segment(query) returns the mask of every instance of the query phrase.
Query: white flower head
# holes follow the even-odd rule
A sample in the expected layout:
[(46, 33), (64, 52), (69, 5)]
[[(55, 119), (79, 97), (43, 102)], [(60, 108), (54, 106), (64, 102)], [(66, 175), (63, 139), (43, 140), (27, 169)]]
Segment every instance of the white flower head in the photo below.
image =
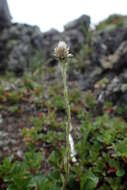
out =
[(59, 41), (59, 42), (54, 51), (56, 53), (54, 53), (56, 58), (60, 60), (64, 60), (70, 57), (72, 57), (72, 56), (69, 52), (70, 49), (64, 41)]

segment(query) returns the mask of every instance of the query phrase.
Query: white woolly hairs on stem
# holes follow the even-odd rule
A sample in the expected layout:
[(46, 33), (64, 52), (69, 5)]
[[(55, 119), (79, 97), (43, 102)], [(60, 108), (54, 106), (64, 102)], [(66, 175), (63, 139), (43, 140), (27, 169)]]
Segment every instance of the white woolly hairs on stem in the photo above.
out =
[(71, 134), (72, 129), (72, 125), (70, 123), (70, 129), (69, 136), (70, 150), (72, 162), (76, 163), (77, 161), (76, 156), (75, 158), (76, 154), (75, 147), (74, 146), (74, 142), (73, 138)]

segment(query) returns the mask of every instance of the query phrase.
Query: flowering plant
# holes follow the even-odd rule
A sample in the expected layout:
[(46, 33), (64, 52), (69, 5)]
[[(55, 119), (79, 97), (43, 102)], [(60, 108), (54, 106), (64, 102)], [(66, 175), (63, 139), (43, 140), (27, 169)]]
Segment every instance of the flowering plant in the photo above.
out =
[(67, 115), (66, 130), (66, 154), (64, 159), (65, 167), (65, 174), (66, 172), (65, 182), (62, 189), (64, 189), (65, 185), (66, 185), (69, 174), (69, 170), (70, 158), (71, 158), (73, 162), (76, 162), (75, 154), (76, 154), (74, 147), (74, 142), (71, 133), (72, 129), (71, 120), (71, 114), (69, 100), (68, 94), (67, 81), (67, 74), (68, 58), (72, 57), (72, 56), (69, 52), (69, 48), (65, 42), (64, 41), (60, 41), (55, 49), (55, 55), (58, 60), (60, 63), (61, 67), (61, 71), (63, 80), (64, 88), (64, 92), (65, 106)]

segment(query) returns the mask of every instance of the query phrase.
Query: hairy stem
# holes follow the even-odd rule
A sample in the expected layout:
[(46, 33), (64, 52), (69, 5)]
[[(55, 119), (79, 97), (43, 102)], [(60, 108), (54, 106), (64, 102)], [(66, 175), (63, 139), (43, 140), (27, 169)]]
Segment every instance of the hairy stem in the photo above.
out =
[(71, 119), (71, 115), (69, 101), (68, 92), (67, 83), (67, 79), (66, 75), (67, 71), (67, 63), (63, 63), (65, 64), (62, 64), (62, 73), (64, 88), (64, 93), (65, 105), (67, 116), (66, 131), (66, 155), (65, 166), (66, 174), (66, 178), (68, 178), (69, 174), (69, 169), (70, 153), (70, 148), (69, 135), (70, 129)]

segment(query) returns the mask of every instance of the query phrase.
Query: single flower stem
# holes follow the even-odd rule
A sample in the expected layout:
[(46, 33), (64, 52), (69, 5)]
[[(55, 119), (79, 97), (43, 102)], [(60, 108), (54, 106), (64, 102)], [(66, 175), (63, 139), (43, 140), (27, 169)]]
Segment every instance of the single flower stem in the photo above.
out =
[(62, 73), (64, 88), (64, 93), (65, 105), (67, 116), (66, 131), (66, 154), (65, 167), (66, 175), (66, 179), (68, 179), (69, 173), (69, 169), (70, 153), (70, 149), (69, 134), (70, 130), (71, 118), (71, 114), (69, 102), (68, 92), (67, 83), (67, 75), (66, 77), (67, 69), (67, 63), (62, 63)]

